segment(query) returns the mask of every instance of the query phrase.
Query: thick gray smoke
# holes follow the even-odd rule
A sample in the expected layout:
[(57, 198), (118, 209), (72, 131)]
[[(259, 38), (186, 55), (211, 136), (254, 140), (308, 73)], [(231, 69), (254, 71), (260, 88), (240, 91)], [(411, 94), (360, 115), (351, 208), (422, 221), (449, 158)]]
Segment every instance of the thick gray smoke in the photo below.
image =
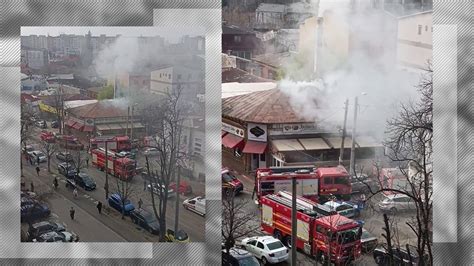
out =
[[(357, 122), (357, 131), (369, 133), (379, 138), (383, 136), (386, 120), (396, 113), (400, 102), (404, 102), (416, 96), (416, 85), (419, 79), (419, 74), (401, 71), (396, 68), (396, 37), (391, 19), (382, 12), (368, 9), (355, 14), (349, 14), (349, 9), (344, 4), (351, 1), (321, 1), (319, 12), (320, 17), (325, 12), (331, 12), (347, 26), (356, 43), (349, 48), (349, 55), (345, 57), (342, 63), (333, 68), (326, 71), (320, 76), (321, 80), (305, 81), (295, 81), (288, 78), (281, 81), (279, 87), (285, 94), (289, 95), (292, 106), (303, 115), (308, 118), (313, 119), (322, 127), (342, 127), (344, 115), (344, 101), (349, 98), (349, 108), (347, 126), (350, 133), (354, 111), (354, 97), (358, 97), (360, 107)], [(290, 77), (292, 71), (300, 71), (296, 69), (286, 69)], [(377, 47), (376, 51), (366, 47)], [(333, 34), (327, 31), (323, 34)]]
[(98, 75), (105, 78), (111, 78), (114, 74), (119, 73), (129, 72), (133, 70), (137, 63), (139, 59), (139, 47), (138, 43), (137, 38), (118, 37), (116, 41), (103, 48), (95, 59), (93, 64)]

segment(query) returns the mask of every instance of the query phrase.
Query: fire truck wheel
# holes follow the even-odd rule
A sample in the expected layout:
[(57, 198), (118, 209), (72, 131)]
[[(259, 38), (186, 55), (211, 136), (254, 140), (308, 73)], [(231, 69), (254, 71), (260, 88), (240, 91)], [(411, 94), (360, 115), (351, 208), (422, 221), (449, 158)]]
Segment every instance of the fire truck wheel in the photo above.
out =
[(282, 238), (281, 233), (279, 230), (275, 230), (273, 234), (274, 238), (279, 239), (281, 241)]
[(266, 257), (262, 256), (261, 261), (262, 261), (262, 265), (267, 265), (268, 261), (267, 261)]

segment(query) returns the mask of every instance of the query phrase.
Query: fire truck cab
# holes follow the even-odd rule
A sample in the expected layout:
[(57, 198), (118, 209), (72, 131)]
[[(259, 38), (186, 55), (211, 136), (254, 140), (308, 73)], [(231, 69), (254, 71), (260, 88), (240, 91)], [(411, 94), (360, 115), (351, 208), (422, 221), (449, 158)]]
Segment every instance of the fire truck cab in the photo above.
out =
[[(315, 211), (316, 203), (297, 195), (297, 248), (321, 261), (325, 261), (329, 260), (337, 265), (342, 265), (347, 262), (354, 260), (361, 256), (361, 240), (362, 228), (360, 224), (353, 220), (337, 214), (322, 216)], [(262, 231), (266, 232), (283, 241), (287, 246), (291, 246), (291, 213), (292, 209), (291, 194), (287, 192), (279, 192), (281, 193), (267, 195), (262, 197), (261, 220)]]
[(90, 148), (92, 149), (105, 148), (105, 144), (107, 141), (107, 149), (111, 151), (130, 151), (132, 148), (132, 143), (128, 136), (98, 136), (100, 137), (91, 138), (90, 141)]
[(320, 197), (327, 199), (332, 195), (338, 198), (345, 200), (350, 200), (352, 189), (350, 178), (349, 174), (343, 166), (338, 166), (336, 167), (325, 167), (317, 168), (316, 173), (320, 181)]
[(84, 144), (81, 143), (75, 136), (71, 135), (56, 135), (56, 142), (59, 143), (60, 146), (71, 150), (83, 150), (84, 148)]
[[(379, 179), (379, 183), (381, 188), (386, 189), (396, 189), (404, 191), (408, 191), (410, 188), (408, 180), (406, 176), (402, 173), (400, 169), (396, 168), (383, 168), (380, 172)], [(383, 191), (383, 194), (388, 195), (395, 194), (397, 194), (391, 191)]]

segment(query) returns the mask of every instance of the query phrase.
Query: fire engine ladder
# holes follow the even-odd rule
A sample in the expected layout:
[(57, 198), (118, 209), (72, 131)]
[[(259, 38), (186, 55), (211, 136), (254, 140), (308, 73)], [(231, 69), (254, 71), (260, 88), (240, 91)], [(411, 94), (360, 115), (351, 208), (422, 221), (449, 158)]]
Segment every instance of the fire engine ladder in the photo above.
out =
[[(271, 195), (267, 195), (266, 197), (274, 201), (287, 207), (292, 208), (292, 200), (278, 195), (270, 194)], [(307, 212), (309, 211), (310, 213), (313, 209), (312, 207), (308, 207), (308, 205), (307, 205), (297, 201), (296, 207), (297, 205), (297, 211)]]
[[(297, 204), (303, 205), (307, 209), (313, 210), (315, 206), (315, 205), (311, 203), (307, 200), (298, 196), (297, 195), (297, 200), (296, 198)], [(292, 199), (292, 194), (289, 192), (285, 191), (281, 191), (277, 193), (282, 197), (287, 199), (291, 201)]]

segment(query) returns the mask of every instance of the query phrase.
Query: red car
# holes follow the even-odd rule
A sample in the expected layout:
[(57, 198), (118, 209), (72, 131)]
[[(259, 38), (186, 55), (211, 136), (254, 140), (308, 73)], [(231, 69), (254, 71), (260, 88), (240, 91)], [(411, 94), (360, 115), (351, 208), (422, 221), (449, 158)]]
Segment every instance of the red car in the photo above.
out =
[(180, 183), (179, 190), (176, 190), (176, 183), (170, 183), (169, 188), (175, 190), (173, 191), (178, 191), (179, 194), (184, 195), (188, 195), (192, 193), (192, 187), (185, 181), (180, 181)]

